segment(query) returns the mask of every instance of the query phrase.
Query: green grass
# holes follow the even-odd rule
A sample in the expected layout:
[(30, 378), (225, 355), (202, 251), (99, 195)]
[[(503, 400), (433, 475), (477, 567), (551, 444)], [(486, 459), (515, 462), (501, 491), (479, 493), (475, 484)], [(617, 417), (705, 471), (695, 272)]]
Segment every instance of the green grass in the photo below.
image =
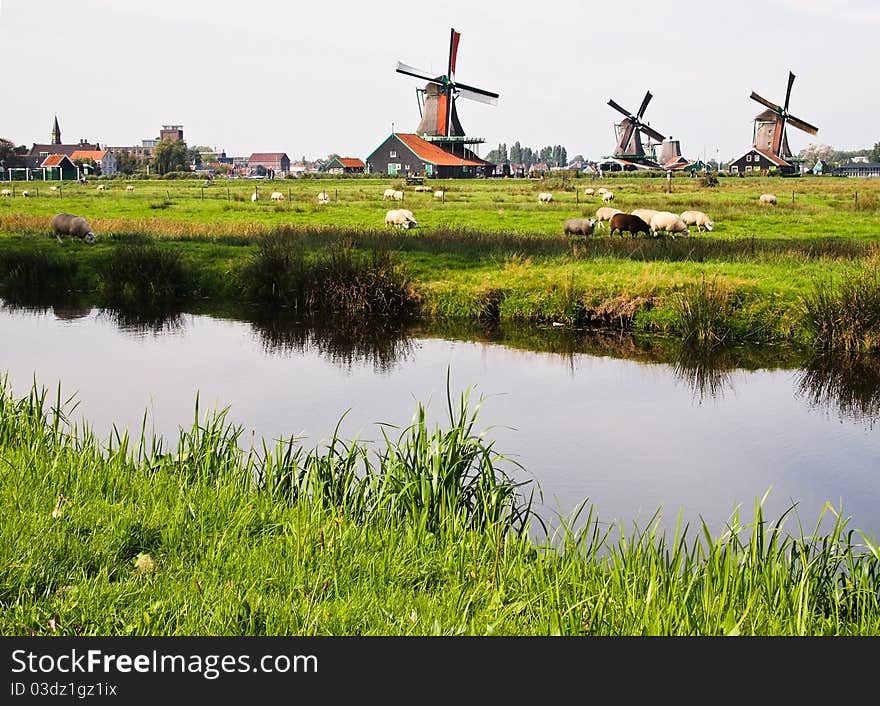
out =
[(880, 550), (876, 541), (851, 528), (839, 511), (828, 507), (812, 528), (803, 529), (793, 511), (770, 523), (758, 503), (748, 522), (736, 510), (721, 535), (679, 525), (672, 537), (658, 531), (656, 520), (630, 532), (600, 522), (592, 507), (550, 529), (546, 540), (535, 540), (529, 530), (538, 524), (525, 493), (504, 474), (505, 460), (475, 427), (477, 411), (465, 397), (450, 401), (448, 425), (430, 428), (419, 405), (411, 425), (388, 435), (377, 448), (332, 436), (324, 446), (306, 450), (294, 438), (249, 450), (240, 449), (241, 429), (227, 423), (224, 412), (198, 415), (173, 444), (116, 431), (103, 443), (86, 427), (68, 423), (73, 402), (34, 387), (28, 395), (14, 399), (4, 383), (0, 403), (0, 496), (6, 512), (0, 524), (0, 630), (1, 634), (142, 635), (486, 635), (877, 635), (880, 631)]
[[(270, 277), (244, 287), (241, 276), (266, 242), (282, 239), (297, 241), (309, 258), (324, 259), (343, 241), (364, 254), (393, 252), (398, 274), (408, 282), (423, 318), (436, 321), (457, 318), (596, 326), (689, 337), (680, 309), (681, 297), (705, 280), (730, 293), (718, 324), (732, 341), (813, 343), (827, 330), (810, 321), (804, 310), (816, 280), (835, 279), (880, 259), (880, 180), (726, 178), (716, 187), (701, 187), (699, 179), (675, 179), (672, 194), (659, 179), (607, 178), (618, 208), (702, 209), (714, 219), (717, 230), (684, 238), (624, 238), (605, 235), (569, 240), (560, 231), (565, 217), (592, 214), (599, 204), (579, 196), (591, 180), (564, 183), (520, 180), (459, 180), (442, 183), (448, 197), (443, 203), (391, 179), (284, 180), (257, 185), (263, 195), (274, 189), (290, 195), (284, 202), (248, 201), (254, 183), (234, 180), (205, 187), (194, 181), (136, 182), (134, 192), (124, 191), (125, 181), (107, 181), (108, 191), (96, 192), (92, 186), (67, 185), (59, 195), (0, 200), (0, 250), (29, 251), (62, 258), (77, 270), (71, 289), (100, 295), (99, 263), (123, 244), (147, 240), (188, 265), (187, 295), (227, 302), (273, 290)], [(61, 246), (46, 236), (49, 216), (61, 208), (86, 215), (101, 237), (93, 248), (72, 241)], [(389, 202), (382, 202), (381, 193), (390, 184), (406, 189), (405, 205), (416, 213), (421, 229), (397, 233), (381, 226)], [(878, 343), (871, 332), (855, 330), (860, 348), (875, 349)], [(759, 206), (756, 196), (769, 190), (778, 194), (779, 207)], [(0, 261), (0, 290), (15, 290), (15, 283)], [(558, 201), (540, 206), (535, 198), (541, 190), (553, 191)], [(329, 206), (317, 205), (316, 193), (323, 189), (332, 195)]]

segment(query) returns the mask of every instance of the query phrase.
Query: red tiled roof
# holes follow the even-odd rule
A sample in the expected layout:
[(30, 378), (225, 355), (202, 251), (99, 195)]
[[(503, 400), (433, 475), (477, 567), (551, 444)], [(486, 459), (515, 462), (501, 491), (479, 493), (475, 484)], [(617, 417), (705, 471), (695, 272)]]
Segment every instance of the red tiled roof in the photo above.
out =
[(75, 150), (70, 156), (70, 160), (85, 159), (90, 159), (96, 162), (100, 162), (108, 152), (105, 150)]
[(364, 162), (358, 158), (342, 157), (337, 157), (338, 161), (346, 168), (364, 168), (365, 166)]
[(482, 160), (478, 161), (463, 158), (450, 154), (436, 145), (425, 140), (415, 134), (405, 133), (394, 133), (399, 139), (422, 160), (438, 166), (483, 166), (489, 163)]
[(281, 159), (287, 156), (286, 153), (280, 152), (276, 152), (274, 153), (252, 153), (248, 159), (248, 161), (276, 161)]
[(788, 162), (774, 154), (770, 152), (754, 147), (753, 146), (753, 150), (757, 152), (777, 166), (791, 166)]
[(45, 159), (40, 166), (43, 167), (55, 167), (59, 166), (64, 159), (67, 159), (67, 156), (63, 154), (52, 154), (45, 158)]

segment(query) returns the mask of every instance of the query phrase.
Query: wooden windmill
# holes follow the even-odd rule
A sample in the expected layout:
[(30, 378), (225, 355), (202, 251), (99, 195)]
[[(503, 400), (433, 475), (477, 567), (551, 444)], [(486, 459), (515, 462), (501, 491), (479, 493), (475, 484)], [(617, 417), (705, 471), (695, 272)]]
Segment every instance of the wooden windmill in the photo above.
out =
[(481, 139), (467, 140), (458, 117), (455, 103), (458, 98), (464, 98), (491, 105), (496, 105), (499, 94), (455, 81), (457, 53), (461, 34), (451, 28), (447, 73), (439, 76), (399, 62), (395, 71), (427, 81), (425, 88), (417, 90), (421, 119), (415, 133), (426, 138), (434, 137), (433, 142), (464, 142), (471, 144), (484, 141)]
[(786, 160), (793, 156), (787, 142), (786, 128), (789, 124), (812, 135), (817, 134), (818, 128), (790, 114), (788, 110), (791, 93), (795, 75), (790, 71), (784, 105), (780, 106), (765, 99), (753, 91), (750, 95), (752, 99), (768, 108), (754, 118), (753, 147), (771, 153), (777, 157)]
[(641, 135), (643, 133), (661, 143), (665, 138), (662, 134), (651, 128), (642, 120), (648, 104), (653, 96), (650, 92), (646, 92), (645, 96), (637, 112), (633, 113), (626, 110), (613, 100), (608, 100), (608, 105), (624, 115), (624, 119), (615, 126), (618, 141), (613, 154), (613, 157), (638, 162), (644, 162), (649, 161), (642, 144)]

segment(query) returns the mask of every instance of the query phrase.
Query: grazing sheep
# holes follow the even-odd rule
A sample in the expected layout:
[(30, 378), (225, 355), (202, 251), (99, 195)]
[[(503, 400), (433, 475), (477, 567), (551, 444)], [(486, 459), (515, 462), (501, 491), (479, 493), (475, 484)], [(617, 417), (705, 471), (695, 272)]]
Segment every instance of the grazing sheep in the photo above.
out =
[(446, 193), (442, 190), (438, 190), (434, 191), (433, 196), (436, 199), (444, 199)]
[(607, 203), (611, 202), (614, 198), (614, 196), (613, 192), (607, 191), (603, 193), (602, 198), (603, 203)]
[(129, 192), (133, 192), (135, 187), (132, 185), (127, 185), (126, 187), (126, 191)]
[(58, 187), (54, 185), (48, 187), (49, 189), (49, 191), (56, 192), (58, 189)]
[(595, 192), (594, 193), (594, 189), (590, 188), (586, 188), (584, 191), (584, 195), (587, 196), (593, 196)]
[(705, 212), (690, 210), (681, 213), (680, 218), (689, 226), (697, 226), (698, 232), (702, 232), (702, 230), (711, 231), (714, 229), (714, 223)]
[(633, 215), (637, 216), (650, 225), (650, 219), (659, 211), (652, 209), (636, 209), (630, 212)]
[(549, 203), (554, 201), (553, 197), (551, 193), (543, 192), (538, 194), (538, 203)]
[(686, 236), (690, 233), (687, 226), (681, 218), (677, 214), (665, 211), (660, 211), (651, 218), (650, 225), (652, 234), (656, 235), (661, 232), (666, 233), (674, 238), (676, 233), (680, 233)]
[(30, 197), (29, 191), (25, 190), (24, 189), (21, 193), (21, 196), (26, 198), (29, 197)]
[(62, 243), (61, 236), (64, 235), (81, 238), (87, 243), (91, 244), (95, 242), (96, 236), (88, 222), (85, 218), (68, 213), (59, 213), (54, 216), (51, 221), (51, 227), (58, 241)]
[(384, 190), (383, 196), (383, 200), (394, 199), (394, 194), (396, 193), (395, 189), (391, 188), (389, 188)]
[(596, 219), (574, 218), (569, 218), (564, 223), (563, 228), (565, 236), (578, 235), (588, 236), (593, 234), (597, 221)]
[(5, 197), (11, 197), (13, 192), (9, 189), (2, 189), (2, 191), (0, 191), (0, 196)]
[(610, 221), (612, 216), (618, 213), (622, 213), (622, 211), (618, 209), (611, 207), (600, 207), (596, 212), (596, 218), (599, 226), (605, 221)]
[(274, 201), (283, 201), (285, 198), (283, 193), (279, 192), (275, 191), (277, 192), (272, 192), (270, 195), (270, 199)]
[(601, 194), (607, 193), (608, 190), (604, 187), (600, 187), (597, 191), (596, 193)]
[(634, 237), (640, 233), (644, 233), (647, 237), (651, 231), (649, 223), (639, 216), (621, 212), (613, 215), (609, 221), (609, 234), (613, 236), (616, 232), (622, 234), (627, 231)]
[(400, 201), (404, 200), (404, 192), (399, 190), (395, 190), (393, 193), (393, 199), (396, 200)]
[(759, 198), (759, 203), (769, 205), (777, 205), (777, 198), (774, 194), (764, 193)]
[(390, 226), (404, 229), (417, 228), (418, 224), (411, 211), (404, 209), (388, 210), (385, 219), (385, 224), (386, 228)]
[(317, 194), (318, 204), (325, 205), (330, 203), (330, 198), (328, 193), (322, 191)]
[(422, 185), (418, 185), (414, 187), (414, 191), (417, 192), (422, 192), (427, 193), (432, 191), (432, 190), (430, 186)]
[(96, 190), (98, 191), (102, 191), (105, 190), (105, 186), (104, 184), (100, 184), (96, 186)]

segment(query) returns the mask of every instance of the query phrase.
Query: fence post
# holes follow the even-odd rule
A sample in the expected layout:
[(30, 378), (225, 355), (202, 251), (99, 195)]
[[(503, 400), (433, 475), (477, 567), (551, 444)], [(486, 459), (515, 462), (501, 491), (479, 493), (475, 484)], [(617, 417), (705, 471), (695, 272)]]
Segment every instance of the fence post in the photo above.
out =
[(204, 186), (201, 186), (201, 200), (204, 200)]
[(289, 186), (287, 190), (288, 192), (288, 201), (289, 203), (292, 199), (291, 198), (291, 190)]
[(58, 188), (59, 198), (63, 200), (63, 190), (60, 184)]
[(335, 188), (334, 193), (334, 202), (338, 202), (338, 188)]
[(230, 199), (230, 190), (228, 186), (227, 185), (226, 191), (227, 197), (227, 201), (231, 200)]
[(170, 190), (167, 190), (166, 188), (166, 196), (169, 201), (170, 201)]
[(857, 208), (858, 208), (858, 193), (856, 190), (854, 193), (854, 207)]

